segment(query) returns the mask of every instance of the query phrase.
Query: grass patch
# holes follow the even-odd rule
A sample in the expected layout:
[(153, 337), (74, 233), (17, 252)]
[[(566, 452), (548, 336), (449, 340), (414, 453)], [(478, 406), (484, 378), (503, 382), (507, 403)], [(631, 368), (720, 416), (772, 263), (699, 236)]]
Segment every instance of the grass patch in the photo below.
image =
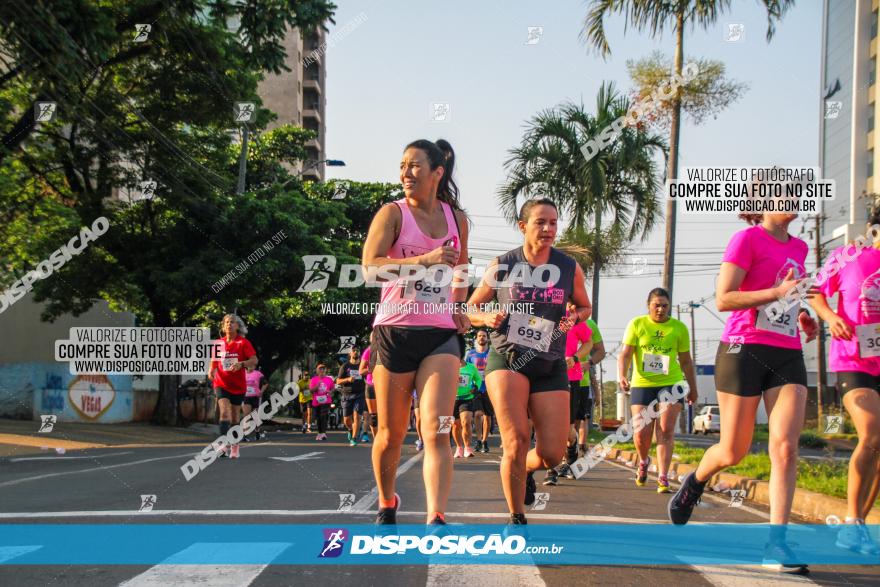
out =
[[(826, 495), (846, 499), (848, 463), (844, 462), (825, 460), (820, 461), (799, 459), (797, 487)], [(728, 472), (759, 480), (768, 481), (770, 474), (770, 459), (766, 453), (748, 454), (739, 464), (726, 470)], [(702, 448), (690, 447), (675, 441), (673, 453), (677, 462), (692, 464), (698, 463), (706, 450)], [(801, 435), (801, 446), (809, 446), (803, 442), (812, 442), (816, 440), (825, 443), (818, 435), (808, 431)], [(606, 436), (598, 431), (591, 431), (589, 438), (591, 444), (600, 443)], [(635, 451), (635, 445), (631, 442), (617, 443), (614, 447), (622, 450)], [(655, 446), (652, 444), (651, 455), (655, 455)]]

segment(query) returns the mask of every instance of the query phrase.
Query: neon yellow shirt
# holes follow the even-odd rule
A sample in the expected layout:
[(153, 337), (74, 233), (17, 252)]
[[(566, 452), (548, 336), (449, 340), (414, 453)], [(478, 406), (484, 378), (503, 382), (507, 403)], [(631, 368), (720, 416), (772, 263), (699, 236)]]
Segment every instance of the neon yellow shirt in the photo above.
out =
[(646, 315), (632, 319), (626, 329), (622, 342), (635, 348), (633, 363), (633, 376), (631, 382), (631, 387), (658, 387), (672, 385), (684, 379), (678, 360), (678, 353), (689, 351), (690, 347), (689, 331), (683, 323), (671, 317), (664, 323), (656, 323)]

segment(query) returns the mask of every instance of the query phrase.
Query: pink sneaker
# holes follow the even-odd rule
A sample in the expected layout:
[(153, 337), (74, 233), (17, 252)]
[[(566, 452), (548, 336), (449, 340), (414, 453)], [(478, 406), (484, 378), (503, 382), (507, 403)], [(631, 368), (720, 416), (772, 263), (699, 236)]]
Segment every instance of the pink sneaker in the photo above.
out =
[(323, 434), (319, 433), (314, 440), (319, 441), (323, 440)]
[(464, 456), (465, 458), (469, 458), (474, 456), (474, 453), (470, 447), (466, 447), (464, 450)]
[(461, 447), (456, 447), (455, 453), (454, 454), (454, 458), (462, 458), (463, 455)]
[(236, 444), (231, 447), (230, 459), (231, 458), (235, 459), (240, 458), (240, 445)]

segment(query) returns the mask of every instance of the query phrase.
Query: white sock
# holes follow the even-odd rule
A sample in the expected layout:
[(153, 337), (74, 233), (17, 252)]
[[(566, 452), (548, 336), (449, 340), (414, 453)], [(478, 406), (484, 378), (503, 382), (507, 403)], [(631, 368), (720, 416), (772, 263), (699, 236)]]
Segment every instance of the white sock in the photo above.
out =
[(847, 524), (859, 524), (864, 525), (865, 523), (864, 519), (860, 518), (858, 518), (846, 517), (845, 522)]

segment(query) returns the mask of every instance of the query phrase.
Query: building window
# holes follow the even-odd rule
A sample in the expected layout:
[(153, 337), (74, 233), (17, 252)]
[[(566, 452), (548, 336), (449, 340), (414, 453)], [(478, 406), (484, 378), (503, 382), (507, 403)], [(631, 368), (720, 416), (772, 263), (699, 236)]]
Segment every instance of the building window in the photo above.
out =
[(870, 132), (874, 130), (874, 128), (875, 116), (873, 107), (869, 110), (868, 119), (868, 132)]
[(869, 86), (873, 85), (876, 80), (876, 73), (877, 63), (876, 57), (871, 59), (870, 63), (869, 80)]
[(877, 38), (878, 26), (878, 10), (874, 10), (872, 14), (871, 27), (871, 39)]
[(868, 151), (867, 174), (867, 178), (870, 179), (873, 177), (874, 157), (874, 153), (873, 149)]

